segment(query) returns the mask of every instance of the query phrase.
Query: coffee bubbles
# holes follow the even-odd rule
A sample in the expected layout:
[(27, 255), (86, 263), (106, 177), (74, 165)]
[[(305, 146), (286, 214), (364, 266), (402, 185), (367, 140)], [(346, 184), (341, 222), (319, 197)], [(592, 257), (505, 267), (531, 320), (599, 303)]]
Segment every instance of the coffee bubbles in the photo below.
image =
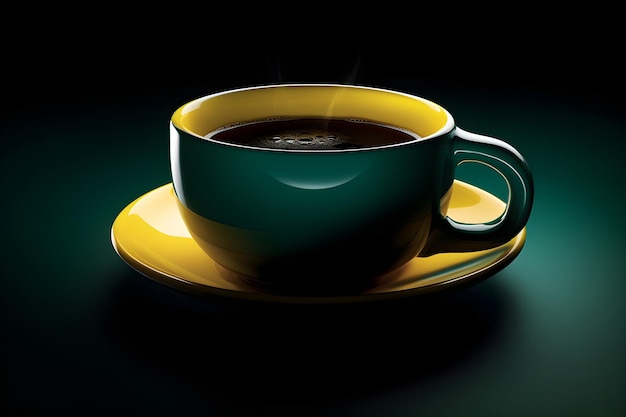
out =
[(350, 138), (336, 133), (330, 133), (325, 130), (314, 130), (297, 130), (278, 132), (274, 134), (251, 141), (247, 145), (258, 147), (278, 149), (310, 150), (339, 149), (344, 149), (358, 146), (349, 144)]

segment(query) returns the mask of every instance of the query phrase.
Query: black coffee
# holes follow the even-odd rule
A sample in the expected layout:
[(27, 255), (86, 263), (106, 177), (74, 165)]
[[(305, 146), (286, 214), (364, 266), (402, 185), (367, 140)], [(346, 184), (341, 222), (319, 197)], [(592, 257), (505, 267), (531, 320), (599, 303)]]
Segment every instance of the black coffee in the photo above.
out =
[(387, 145), (415, 140), (420, 138), (417, 134), (394, 127), (379, 124), (360, 120), (329, 118), (298, 118), (296, 119), (273, 119), (226, 127), (210, 133), (206, 137), (219, 141), (264, 148), (279, 149), (308, 150), (334, 150), (360, 148)]

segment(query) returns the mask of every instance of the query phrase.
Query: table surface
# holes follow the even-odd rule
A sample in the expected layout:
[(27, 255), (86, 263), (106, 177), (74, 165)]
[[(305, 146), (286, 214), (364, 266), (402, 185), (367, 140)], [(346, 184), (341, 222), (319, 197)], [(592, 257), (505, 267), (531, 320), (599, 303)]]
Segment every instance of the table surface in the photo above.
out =
[[(1, 127), (0, 179), (4, 192), (1, 209), (3, 237), (0, 321), (2, 363), (0, 398), (9, 415), (93, 414), (118, 415), (254, 415), (258, 414), (395, 416), (418, 415), (534, 416), (539, 415), (626, 415), (626, 293), (623, 208), (623, 156), (626, 150), (626, 124), (620, 113), (602, 109), (595, 103), (539, 92), (495, 90), (484, 91), (462, 86), (438, 87), (399, 81), (385, 86), (425, 96), (444, 105), (464, 129), (505, 139), (525, 155), (535, 175), (536, 193), (524, 250), (508, 267), (483, 282), (466, 289), (393, 302), (340, 306), (290, 306), (196, 298), (167, 289), (135, 272), (117, 256), (110, 242), (110, 227), (117, 214), (135, 198), (170, 181), (168, 153), (168, 120), (172, 111), (185, 100), (207, 93), (210, 89), (127, 98), (39, 111), (36, 124), (28, 109)], [(498, 194), (503, 187), (491, 172), (466, 170), (458, 174)]]

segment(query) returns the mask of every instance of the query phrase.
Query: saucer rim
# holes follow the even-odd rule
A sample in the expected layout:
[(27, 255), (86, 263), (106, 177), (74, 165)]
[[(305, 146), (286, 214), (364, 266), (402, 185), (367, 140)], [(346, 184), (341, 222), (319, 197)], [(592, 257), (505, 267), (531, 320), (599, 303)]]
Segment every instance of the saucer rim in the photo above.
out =
[[(111, 226), (110, 237), (113, 248), (120, 258), (133, 269), (145, 277), (164, 286), (195, 296), (207, 297), (214, 297), (274, 303), (319, 304), (340, 304), (381, 301), (393, 299), (414, 297), (474, 285), (494, 275), (510, 264), (520, 253), (525, 244), (526, 236), (526, 226), (511, 240), (492, 249), (512, 245), (506, 253), (500, 255), (493, 261), (467, 273), (463, 273), (445, 280), (425, 285), (373, 293), (360, 293), (356, 294), (311, 296), (301, 295), (292, 295), (266, 292), (241, 283), (236, 289), (222, 288), (207, 284), (203, 284), (187, 280), (181, 277), (153, 267), (135, 258), (124, 248), (115, 232), (116, 228), (124, 214), (149, 194), (173, 187), (171, 182), (157, 187), (143, 194), (124, 207), (119, 213)], [(464, 186), (478, 189), (497, 199), (497, 197), (477, 186), (454, 179), (456, 183), (460, 183)], [(233, 283), (216, 271), (217, 275), (226, 282)]]

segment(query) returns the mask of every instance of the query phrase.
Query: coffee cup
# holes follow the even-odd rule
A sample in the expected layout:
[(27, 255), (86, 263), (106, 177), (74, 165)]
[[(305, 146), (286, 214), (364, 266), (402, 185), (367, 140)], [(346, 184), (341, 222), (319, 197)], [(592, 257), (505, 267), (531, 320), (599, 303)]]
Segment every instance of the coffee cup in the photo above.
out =
[[(170, 159), (173, 184), (182, 218), (195, 241), (227, 274), (263, 290), (291, 294), (346, 294), (368, 288), (397, 271), (414, 259), (439, 253), (477, 251), (492, 248), (511, 240), (523, 229), (529, 217), (533, 199), (533, 180), (528, 164), (518, 151), (502, 140), (461, 130), (446, 109), (424, 98), (401, 92), (363, 86), (324, 84), (279, 84), (236, 89), (208, 95), (184, 104), (173, 113), (170, 123)], [(509, 191), (505, 211), (493, 221), (466, 225), (447, 216), (457, 165), (467, 162), (484, 164), (504, 177)]]

